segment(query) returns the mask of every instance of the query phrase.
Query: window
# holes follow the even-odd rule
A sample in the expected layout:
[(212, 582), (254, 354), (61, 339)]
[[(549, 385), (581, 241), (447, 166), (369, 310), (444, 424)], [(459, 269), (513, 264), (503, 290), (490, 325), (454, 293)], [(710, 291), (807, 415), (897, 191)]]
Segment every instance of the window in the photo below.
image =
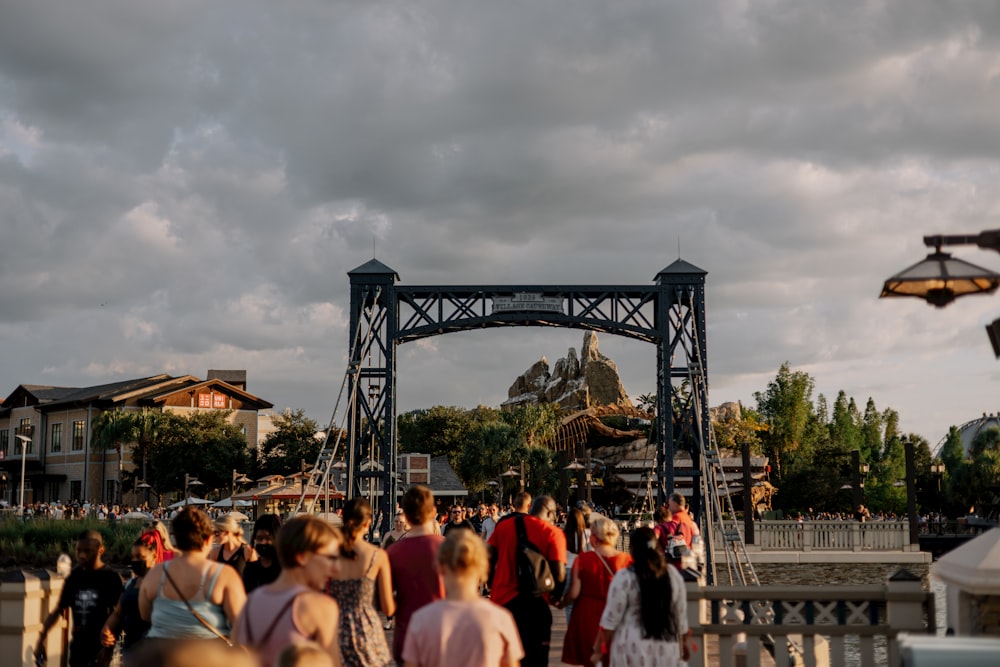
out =
[(112, 503), (116, 501), (116, 480), (106, 480), (106, 487), (105, 502)]
[(54, 423), (51, 427), (50, 452), (55, 453), (61, 452), (62, 429), (63, 425), (62, 423)]
[(48, 496), (47, 501), (52, 502), (60, 498), (59, 492), (60, 488), (60, 482), (50, 482), (49, 485)]
[(9, 429), (2, 429), (0, 432), (0, 452), (2, 452), (2, 456), (4, 459), (8, 455), (9, 441)]
[(73, 430), (72, 451), (80, 451), (84, 449), (85, 423), (83, 420), (73, 421)]
[(74, 480), (70, 482), (70, 501), (74, 500), (78, 501), (82, 499), (82, 480)]
[[(33, 436), (34, 436), (33, 427), (29, 418), (21, 418), (18, 432), (22, 434), (28, 434), (32, 439), (31, 441), (27, 443), (26, 454), (33, 454)], [(16, 449), (15, 454), (20, 456), (22, 442), (19, 438), (15, 444)]]

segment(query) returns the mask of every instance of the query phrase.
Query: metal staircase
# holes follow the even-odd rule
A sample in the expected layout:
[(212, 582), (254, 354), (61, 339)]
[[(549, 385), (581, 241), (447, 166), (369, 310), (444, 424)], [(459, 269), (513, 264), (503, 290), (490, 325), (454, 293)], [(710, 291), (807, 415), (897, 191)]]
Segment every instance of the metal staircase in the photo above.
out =
[[(707, 578), (710, 584), (720, 584), (718, 556), (725, 555), (725, 576), (729, 585), (759, 585), (758, 577), (747, 553), (743, 534), (736, 515), (731, 496), (728, 492), (729, 485), (715, 433), (709, 421), (707, 442), (700, 429), (694, 429), (700, 462), (700, 475), (701, 495), (705, 500), (705, 529), (703, 536), (706, 555)], [(707, 397), (706, 375), (698, 360), (702, 359), (701, 342), (696, 334), (689, 339), (693, 350), (683, 346), (688, 354), (688, 381), (691, 387), (692, 415), (696, 419), (707, 407), (702, 404), (702, 397)], [(714, 544), (717, 535), (722, 537), (722, 545)]]

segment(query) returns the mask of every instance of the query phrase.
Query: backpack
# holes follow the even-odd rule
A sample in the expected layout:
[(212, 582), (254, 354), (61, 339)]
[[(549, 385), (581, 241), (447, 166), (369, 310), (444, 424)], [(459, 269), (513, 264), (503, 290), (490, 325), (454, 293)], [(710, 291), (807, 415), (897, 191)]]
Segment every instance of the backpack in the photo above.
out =
[(523, 595), (528, 595), (536, 597), (542, 596), (554, 590), (555, 582), (547, 559), (527, 538), (524, 515), (517, 514), (515, 518), (517, 533), (516, 558), (515, 560), (518, 592)]
[(666, 556), (668, 560), (677, 561), (688, 550), (686, 541), (683, 534), (683, 526), (674, 521), (670, 521), (661, 523), (654, 527), (654, 532), (657, 538), (659, 550)]

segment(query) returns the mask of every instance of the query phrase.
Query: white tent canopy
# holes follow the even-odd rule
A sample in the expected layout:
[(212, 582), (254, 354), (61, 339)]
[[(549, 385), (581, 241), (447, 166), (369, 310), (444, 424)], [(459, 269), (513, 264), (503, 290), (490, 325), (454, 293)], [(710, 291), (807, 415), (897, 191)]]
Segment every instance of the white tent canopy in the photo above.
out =
[(231, 497), (219, 501), (212, 504), (213, 507), (218, 508), (245, 507), (250, 507), (253, 505), (252, 501), (247, 500), (243, 500), (236, 498), (235, 500)]
[(180, 508), (189, 505), (211, 505), (214, 501), (194, 497), (190, 497), (185, 500), (179, 501), (168, 506), (171, 509)]

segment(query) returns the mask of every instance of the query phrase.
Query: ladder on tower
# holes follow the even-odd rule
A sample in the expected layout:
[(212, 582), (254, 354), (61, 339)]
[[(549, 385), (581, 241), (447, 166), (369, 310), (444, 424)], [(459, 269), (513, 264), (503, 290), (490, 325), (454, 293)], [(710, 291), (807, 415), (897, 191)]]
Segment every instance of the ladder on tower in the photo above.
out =
[[(726, 574), (730, 585), (753, 586), (759, 585), (759, 579), (748, 555), (741, 527), (737, 519), (731, 495), (728, 492), (729, 484), (714, 431), (710, 422), (706, 440), (700, 428), (693, 429), (697, 436), (697, 444), (701, 469), (700, 481), (702, 496), (706, 502), (705, 515), (706, 529), (703, 537), (709, 571), (710, 583), (719, 583), (717, 556), (725, 555)], [(701, 345), (696, 328), (691, 340), (692, 349), (686, 350), (688, 359), (688, 379), (691, 388), (692, 406), (692, 418), (697, 424), (707, 406), (702, 405), (702, 397), (708, 397), (704, 370), (701, 366)], [(717, 549), (715, 543), (716, 535), (721, 536), (722, 543)], [(690, 297), (689, 307), (694, 310), (693, 297)]]
[[(348, 421), (357, 404), (357, 393), (360, 389), (361, 362), (355, 358), (357, 350), (362, 349), (363, 341), (372, 339), (372, 321), (367, 331), (363, 330), (363, 320), (359, 319), (358, 325), (353, 337), (348, 364), (326, 432), (325, 437), (313, 467), (304, 472), (302, 480), (302, 491), (293, 509), (293, 514), (316, 512), (321, 491), (327, 491), (326, 506), (329, 511), (329, 485), (332, 472), (344, 458), (337, 458), (342, 447), (354, 449), (355, 432), (348, 432)], [(376, 288), (372, 299), (377, 301), (381, 290)], [(345, 489), (345, 495), (357, 493), (355, 489)], [(340, 410), (342, 403), (346, 406), (342, 414)], [(343, 442), (345, 432), (349, 442)], [(345, 404), (344, 399), (345, 393), (349, 393)], [(371, 491), (375, 485), (369, 485)], [(349, 387), (354, 391), (348, 392)]]

